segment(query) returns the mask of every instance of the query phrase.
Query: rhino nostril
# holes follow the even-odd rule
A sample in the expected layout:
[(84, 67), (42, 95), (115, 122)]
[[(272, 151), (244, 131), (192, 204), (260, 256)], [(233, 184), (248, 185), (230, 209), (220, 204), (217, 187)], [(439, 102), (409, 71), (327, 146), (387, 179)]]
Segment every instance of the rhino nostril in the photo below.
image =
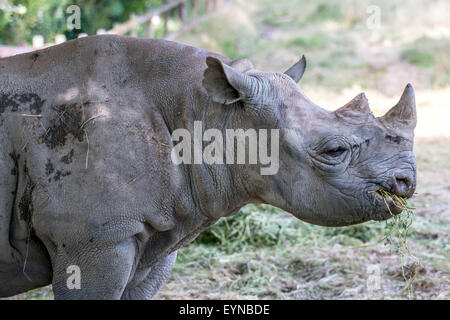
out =
[(409, 179), (405, 178), (395, 178), (395, 183), (394, 190), (393, 190), (397, 195), (404, 196), (407, 194), (410, 189), (412, 185)]
[(408, 183), (407, 179), (402, 179), (396, 178), (396, 182), (398, 186), (402, 189), (409, 189), (409, 181)]

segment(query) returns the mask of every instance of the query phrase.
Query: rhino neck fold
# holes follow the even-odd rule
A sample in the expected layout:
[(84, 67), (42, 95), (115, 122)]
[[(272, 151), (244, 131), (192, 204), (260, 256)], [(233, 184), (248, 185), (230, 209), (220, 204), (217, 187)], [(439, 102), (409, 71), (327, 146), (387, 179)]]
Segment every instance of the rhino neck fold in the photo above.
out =
[[(250, 202), (252, 198), (250, 186), (252, 182), (252, 171), (249, 165), (245, 164), (228, 164), (226, 160), (226, 151), (227, 129), (236, 129), (245, 128), (246, 124), (242, 122), (239, 113), (227, 106), (221, 117), (208, 117), (207, 111), (201, 122), (196, 122), (196, 128), (194, 128), (202, 134), (196, 136), (197, 140), (202, 140), (201, 146), (193, 141), (192, 148), (198, 148), (200, 151), (201, 163), (186, 165), (191, 182), (193, 196), (197, 201), (202, 213), (209, 217), (216, 219), (236, 213), (241, 207)], [(220, 133), (223, 138), (223, 159), (222, 163), (211, 163), (207, 158), (208, 150), (215, 139), (208, 139), (208, 133), (210, 129), (216, 130), (216, 133)], [(210, 106), (213, 108), (218, 106)]]

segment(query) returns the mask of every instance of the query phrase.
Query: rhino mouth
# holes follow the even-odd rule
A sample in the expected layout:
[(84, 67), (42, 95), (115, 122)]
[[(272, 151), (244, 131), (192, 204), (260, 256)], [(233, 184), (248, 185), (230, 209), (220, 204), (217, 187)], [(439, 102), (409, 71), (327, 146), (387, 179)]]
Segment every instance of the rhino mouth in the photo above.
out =
[(369, 192), (373, 195), (373, 198), (375, 207), (381, 208), (380, 213), (376, 218), (375, 216), (375, 220), (386, 220), (392, 217), (401, 213), (405, 208), (405, 204), (403, 198), (397, 195), (387, 191), (382, 188), (377, 190)]

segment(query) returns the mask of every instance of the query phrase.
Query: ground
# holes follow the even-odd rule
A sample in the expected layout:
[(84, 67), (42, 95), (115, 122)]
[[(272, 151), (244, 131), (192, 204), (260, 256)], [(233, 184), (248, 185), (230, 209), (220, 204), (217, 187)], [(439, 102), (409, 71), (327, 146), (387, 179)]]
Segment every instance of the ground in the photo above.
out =
[[(409, 82), (415, 87), (418, 112), (415, 147), (418, 168), (417, 191), (410, 203), (414, 208), (415, 217), (407, 238), (410, 251), (419, 259), (421, 267), (412, 286), (411, 294), (402, 294), (406, 286), (402, 274), (400, 257), (383, 239), (386, 232), (384, 222), (372, 222), (344, 228), (329, 228), (314, 226), (295, 219), (288, 214), (272, 207), (251, 205), (244, 208), (237, 218), (229, 218), (202, 234), (195, 242), (180, 250), (176, 266), (168, 282), (157, 295), (156, 299), (376, 299), (450, 299), (449, 243), (450, 227), (450, 134), (448, 122), (450, 110), (450, 23), (448, 16), (450, 5), (448, 1), (358, 1), (236, 0), (227, 10), (218, 14), (181, 37), (177, 41), (219, 52), (233, 58), (249, 58), (258, 69), (269, 71), (284, 71), (304, 53), (308, 59), (308, 68), (299, 86), (314, 102), (330, 110), (343, 105), (360, 92), (365, 91), (375, 116), (383, 114), (397, 101), (405, 85)], [(52, 299), (51, 289), (47, 287), (14, 297), (13, 299)], [(369, 29), (366, 22), (372, 11), (367, 14), (368, 5), (376, 5), (380, 10), (380, 24), (378, 29)], [(369, 292), (367, 285), (373, 275), (373, 270), (380, 270), (380, 287)], [(403, 262), (408, 269), (410, 260)]]

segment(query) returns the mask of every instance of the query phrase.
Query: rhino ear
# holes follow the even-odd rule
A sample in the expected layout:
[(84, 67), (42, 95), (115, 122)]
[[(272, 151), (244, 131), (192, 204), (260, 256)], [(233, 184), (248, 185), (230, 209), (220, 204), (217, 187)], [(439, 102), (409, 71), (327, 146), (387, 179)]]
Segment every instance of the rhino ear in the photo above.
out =
[(361, 93), (358, 95), (345, 105), (334, 112), (340, 118), (342, 118), (348, 122), (356, 124), (357, 123), (365, 123), (372, 119), (373, 115), (370, 110), (368, 101), (364, 93)]
[(231, 67), (241, 72), (246, 72), (254, 68), (252, 62), (247, 59), (239, 59), (232, 61), (230, 64)]
[(253, 77), (249, 76), (222, 62), (218, 59), (210, 56), (206, 58), (207, 67), (204, 73), (204, 77), (202, 83), (208, 94), (212, 99), (213, 101), (224, 104), (231, 104), (240, 101), (251, 100), (253, 97), (256, 85), (257, 79)]
[(290, 77), (297, 83), (300, 81), (305, 71), (307, 65), (305, 56), (303, 55), (301, 59), (295, 64), (283, 73)]
[(408, 84), (404, 90), (402, 95), (398, 103), (393, 107), (383, 116), (379, 119), (384, 123), (389, 125), (395, 129), (397, 128), (409, 130), (414, 130), (417, 120), (415, 98), (414, 90), (411, 84)]

